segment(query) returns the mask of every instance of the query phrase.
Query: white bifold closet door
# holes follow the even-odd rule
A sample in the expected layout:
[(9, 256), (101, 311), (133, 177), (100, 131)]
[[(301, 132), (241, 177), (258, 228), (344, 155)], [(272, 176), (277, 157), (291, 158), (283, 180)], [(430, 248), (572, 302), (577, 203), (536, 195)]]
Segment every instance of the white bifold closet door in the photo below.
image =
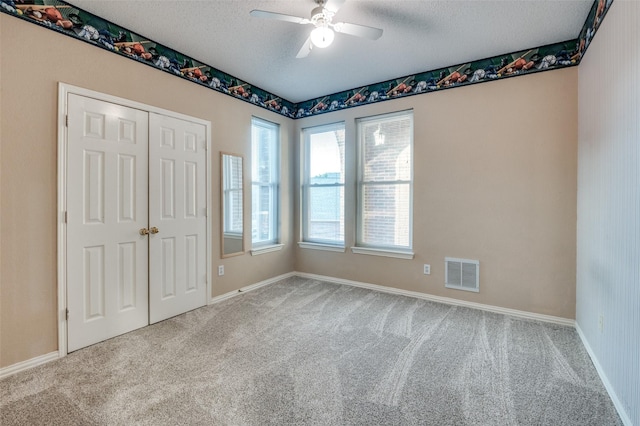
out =
[(206, 298), (206, 218), (205, 151), (206, 143), (205, 126), (198, 124), (157, 114), (150, 113), (150, 153), (149, 174), (151, 182), (149, 196), (149, 218), (150, 226), (159, 228), (159, 233), (150, 235), (150, 324), (205, 305)]
[(206, 237), (205, 126), (198, 124), (77, 95), (68, 94), (67, 188), (67, 305), (69, 313), (67, 324), (69, 352), (205, 305), (206, 301)]

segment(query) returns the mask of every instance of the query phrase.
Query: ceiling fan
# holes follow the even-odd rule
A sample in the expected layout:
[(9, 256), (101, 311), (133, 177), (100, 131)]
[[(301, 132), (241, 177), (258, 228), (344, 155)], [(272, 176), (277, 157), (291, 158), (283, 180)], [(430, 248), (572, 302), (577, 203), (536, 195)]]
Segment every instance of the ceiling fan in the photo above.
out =
[(315, 27), (311, 32), (309, 36), (296, 56), (296, 58), (304, 58), (309, 54), (313, 47), (324, 48), (330, 45), (333, 41), (336, 32), (376, 40), (381, 37), (383, 30), (378, 28), (363, 25), (341, 22), (332, 23), (332, 19), (345, 0), (314, 0), (319, 5), (313, 9), (309, 19), (278, 13), (260, 10), (252, 10), (249, 15), (259, 18), (273, 19), (305, 25), (310, 24)]

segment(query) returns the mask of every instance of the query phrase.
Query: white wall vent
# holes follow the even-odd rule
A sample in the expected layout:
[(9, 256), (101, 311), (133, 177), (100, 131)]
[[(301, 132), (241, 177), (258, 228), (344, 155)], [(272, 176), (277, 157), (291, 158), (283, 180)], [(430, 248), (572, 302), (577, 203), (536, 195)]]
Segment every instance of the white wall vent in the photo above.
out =
[(475, 292), (479, 292), (479, 261), (475, 260), (452, 258), (447, 257), (445, 260), (445, 287), (450, 288)]

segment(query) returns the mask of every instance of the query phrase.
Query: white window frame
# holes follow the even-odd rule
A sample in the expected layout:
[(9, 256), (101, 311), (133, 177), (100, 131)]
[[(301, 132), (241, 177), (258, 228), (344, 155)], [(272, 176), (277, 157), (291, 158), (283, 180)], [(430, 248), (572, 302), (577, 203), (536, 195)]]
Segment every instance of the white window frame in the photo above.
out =
[[(403, 111), (361, 118), (356, 120), (357, 138), (357, 203), (356, 226), (356, 246), (351, 248), (353, 253), (381, 256), (404, 259), (413, 259), (414, 255), (413, 250), (413, 189), (414, 159), (413, 110), (406, 110)], [(404, 118), (409, 118), (411, 123), (410, 140), (409, 144), (411, 156), (411, 165), (410, 180), (404, 180), (364, 182), (364, 136), (362, 130), (363, 125), (373, 122), (386, 122), (395, 120), (401, 117)], [(409, 246), (387, 245), (371, 244), (363, 241), (364, 216), (363, 194), (366, 186), (381, 185), (396, 185), (399, 184), (409, 184)]]
[[(345, 182), (332, 184), (310, 184), (310, 173), (311, 165), (310, 150), (311, 136), (315, 134), (341, 130), (345, 130), (345, 122), (338, 122), (306, 128), (302, 130), (302, 137), (303, 145), (301, 151), (302, 151), (301, 190), (301, 232), (302, 240), (298, 245), (303, 248), (336, 251), (344, 251), (345, 225), (344, 220), (342, 232), (343, 237), (342, 241), (314, 238), (310, 238), (308, 234), (308, 230), (310, 194), (310, 188), (314, 187), (335, 188), (343, 187), (343, 196), (346, 196), (345, 189)], [(346, 201), (342, 212), (344, 218), (346, 214)]]
[[(252, 183), (251, 187), (252, 195), (251, 201), (252, 217), (251, 231), (252, 235), (252, 255), (275, 251), (274, 248), (282, 248), (280, 241), (280, 229), (279, 225), (280, 211), (280, 128), (279, 124), (255, 117), (252, 117), (251, 125), (252, 127), (251, 138), (252, 136), (251, 150), (252, 154), (251, 159), (251, 179)], [(254, 241), (254, 188), (256, 185), (271, 188), (269, 233), (273, 237), (267, 240)], [(271, 170), (270, 175), (272, 180), (266, 184), (256, 180), (254, 174), (255, 167), (259, 164), (259, 152), (257, 152), (257, 148), (254, 129), (257, 127), (274, 132), (273, 144), (270, 148), (272, 151), (270, 156), (271, 160), (269, 166)]]

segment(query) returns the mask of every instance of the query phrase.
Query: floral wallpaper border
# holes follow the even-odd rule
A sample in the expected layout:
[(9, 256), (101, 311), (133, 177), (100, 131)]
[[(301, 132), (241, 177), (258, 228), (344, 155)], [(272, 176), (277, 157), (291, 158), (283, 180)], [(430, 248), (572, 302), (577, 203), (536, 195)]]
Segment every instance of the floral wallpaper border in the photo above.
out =
[(579, 36), (575, 39), (489, 58), (407, 76), (344, 91), (301, 102), (296, 105), (296, 119), (351, 107), (364, 105), (401, 97), (432, 92), (457, 87), (561, 68), (575, 66), (579, 64), (613, 0), (595, 0)]
[(86, 42), (200, 85), (251, 103), (291, 118), (295, 109), (295, 104), (231, 75), (122, 27), (61, 0), (0, 0), (0, 11)]
[(538, 72), (574, 66), (579, 64), (613, 0), (595, 0), (578, 39), (557, 43), (407, 76), (327, 95), (295, 104), (240, 79), (133, 32), (63, 1), (57, 0), (0, 0), (0, 11), (89, 43), (192, 82), (294, 119), (306, 117), (402, 97), (426, 93)]

